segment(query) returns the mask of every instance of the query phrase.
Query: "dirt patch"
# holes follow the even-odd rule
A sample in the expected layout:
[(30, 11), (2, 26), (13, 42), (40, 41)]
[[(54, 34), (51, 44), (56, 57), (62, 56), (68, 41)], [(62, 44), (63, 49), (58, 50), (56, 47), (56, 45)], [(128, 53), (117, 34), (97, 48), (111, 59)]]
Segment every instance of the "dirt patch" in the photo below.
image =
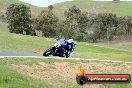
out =
[(70, 57), (73, 58), (80, 58), (81, 56), (79, 54), (75, 53), (71, 53)]
[(43, 79), (51, 79), (55, 77), (60, 76), (65, 78), (72, 79), (72, 81), (75, 77), (75, 73), (76, 69), (75, 68), (77, 67), (73, 66), (72, 65), (72, 69), (67, 62), (57, 63), (59, 62), (51, 63), (40, 62), (36, 64), (31, 65), (33, 66), (23, 65), (17, 65), (13, 64), (12, 67), (18, 71), (18, 72), (25, 73), (33, 77)]
[[(18, 65), (12, 64), (11, 67), (21, 73), (27, 74), (28, 75), (34, 78), (44, 80), (48, 82), (50, 84), (54, 86), (58, 86), (56, 87), (59, 88), (64, 87), (64, 85), (67, 85), (68, 88), (70, 84), (76, 84), (75, 78), (76, 76), (76, 71), (78, 70), (76, 70), (79, 65), (82, 64), (84, 69), (85, 69), (87, 73), (91, 74), (95, 73), (96, 74), (102, 74), (100, 73), (106, 74), (110, 73), (117, 74), (132, 74), (132, 65), (123, 63), (111, 63), (95, 62), (91, 62), (83, 63), (81, 62), (77, 63), (63, 62), (59, 63), (59, 62), (50, 63), (42, 62), (38, 62), (38, 63), (31, 65), (33, 66), (23, 65)], [(85, 87), (93, 88), (97, 87), (95, 88), (103, 88), (103, 85), (86, 85), (82, 87), (86, 88)]]

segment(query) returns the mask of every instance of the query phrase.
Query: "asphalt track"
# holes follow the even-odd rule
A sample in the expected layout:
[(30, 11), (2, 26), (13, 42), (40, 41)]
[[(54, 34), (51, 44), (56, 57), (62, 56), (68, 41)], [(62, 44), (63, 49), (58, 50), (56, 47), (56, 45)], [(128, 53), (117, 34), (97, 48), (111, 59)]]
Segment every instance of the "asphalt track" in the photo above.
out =
[(132, 62), (127, 62), (119, 61), (105, 60), (94, 59), (82, 58), (66, 58), (62, 57), (52, 56), (45, 57), (41, 55), (35, 54), (27, 54), (12, 52), (0, 52), (0, 58), (1, 58), (15, 57), (16, 59), (16, 57), (21, 58), (42, 58), (55, 59), (60, 59), (64, 60), (62, 59), (73, 60), (80, 60), (93, 61), (106, 62), (120, 63), (125, 63), (132, 64)]
[(0, 52), (0, 56), (40, 56), (36, 54), (26, 54), (13, 52)]

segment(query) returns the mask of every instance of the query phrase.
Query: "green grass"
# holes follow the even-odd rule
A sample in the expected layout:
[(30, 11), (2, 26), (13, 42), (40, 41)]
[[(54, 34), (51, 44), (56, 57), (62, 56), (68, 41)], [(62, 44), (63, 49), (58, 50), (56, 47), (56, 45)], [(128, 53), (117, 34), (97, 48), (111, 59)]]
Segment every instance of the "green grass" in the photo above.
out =
[[(52, 46), (55, 41), (55, 39), (46, 38), (34, 36), (24, 35), (18, 35), (13, 33), (9, 33), (7, 28), (7, 24), (3, 23), (5, 24), (0, 24), (1, 25), (0, 34), (0, 52), (12, 52), (25, 53), (42, 54), (42, 51), (47, 49)], [(116, 60), (125, 61), (132, 61), (132, 55), (131, 53), (132, 47), (131, 43), (123, 42), (122, 42), (118, 44), (111, 44), (110, 47), (107, 47), (107, 43), (102, 44), (100, 43), (94, 43), (96, 44), (90, 43), (77, 43), (77, 47), (74, 54), (75, 56), (79, 56), (79, 57), (88, 59), (88, 58), (92, 59), (90, 58), (105, 60), (113, 60), (118, 61)], [(94, 46), (97, 45), (99, 46)], [(103, 46), (105, 47), (102, 47)]]
[[(37, 64), (39, 62), (53, 63), (56, 62), (65, 62), (74, 63), (74, 61), (76, 62), (80, 62), (82, 61), (68, 60), (58, 60), (52, 59), (36, 58), (0, 58), (0, 88), (54, 88), (55, 86), (48, 84), (48, 82), (44, 80), (35, 79), (28, 76), (24, 74), (19, 73), (11, 68), (11, 64), (25, 65), (29, 65), (30, 66), (36, 63)], [(65, 81), (61, 78), (57, 77), (59, 78), (54, 78), (53, 80), (54, 82), (55, 80), (54, 85), (58, 85), (60, 83), (62, 87), (73, 88), (78, 88), (82, 87), (75, 83), (76, 84), (73, 84), (69, 83)], [(100, 85), (104, 88), (131, 88), (132, 84), (132, 83), (128, 84), (106, 84)], [(86, 60), (85, 63), (87, 62)], [(48, 68), (51, 69), (53, 68)], [(100, 86), (99, 88), (101, 88)]]
[[(48, 39), (40, 37), (34, 36), (21, 35), (17, 35), (12, 33), (13, 34), (6, 32), (1, 32), (0, 35), (0, 42), (1, 40), (0, 45), (1, 45), (0, 47), (0, 51), (3, 52), (11, 52), (28, 53), (41, 54), (40, 52), (44, 49), (46, 49), (53, 45), (53, 44), (55, 40), (53, 39)], [(78, 43), (77, 46), (75, 53), (75, 55), (78, 55), (83, 58), (89, 58), (110, 60), (115, 60), (128, 61), (132, 61), (132, 56), (131, 52), (122, 50), (114, 49), (108, 48), (110, 47), (105, 47), (95, 46), (91, 44), (85, 43)]]
[(49, 47), (53, 44), (53, 39), (40, 38), (38, 37), (28, 36), (24, 35), (26, 36), (20, 35), (12, 34), (5, 32), (1, 32), (0, 35), (0, 42), (1, 40), (0, 45), (1, 45), (0, 47), (0, 51), (6, 52), (4, 51), (12, 52), (10, 51), (15, 52), (29, 53), (33, 52), (31, 53), (35, 53), (38, 52), (41, 48), (41, 50), (45, 49)]
[[(113, 49), (124, 50), (124, 51), (132, 52), (132, 42), (131, 41), (124, 40), (124, 41), (118, 41), (118, 42), (110, 41), (108, 44), (107, 42), (103, 42), (103, 43), (96, 43), (94, 44), (95, 46), (100, 46), (101, 47), (102, 46), (102, 47), (108, 47)], [(93, 44), (92, 44), (93, 45)]]
[(127, 85), (126, 83), (126, 85), (114, 84), (109, 85), (105, 85), (105, 88), (131, 88), (132, 84), (132, 83)]
[(9, 32), (8, 28), (8, 24), (0, 21), (0, 32)]
[[(8, 65), (12, 64), (16, 64), (20, 65), (18, 64), (29, 65), (30, 66), (36, 63), (37, 65), (38, 62), (42, 62), (51, 63), (57, 62), (61, 63), (62, 62), (67, 62), (74, 63), (81, 62), (78, 60), (79, 61), (75, 60), (68, 60), (64, 59), (66, 60), (60, 59), (56, 59), (48, 58), (50, 59), (42, 58), (10, 58), (12, 57), (8, 58), (0, 59), (0, 62), (1, 60), (4, 65), (4, 63)], [(86, 61), (82, 61), (83, 62), (88, 62)]]
[(112, 4), (112, 9), (114, 12), (115, 13), (119, 16), (131, 16), (132, 15), (132, 11), (129, 9), (132, 9), (131, 4), (132, 6), (132, 2), (131, 1), (127, 2), (123, 1), (125, 2), (121, 1), (123, 2), (117, 3)]
[(132, 6), (132, 2), (126, 2), (128, 1), (124, 2), (126, 1), (121, 1), (118, 3), (117, 3), (110, 1), (105, 2), (107, 1), (98, 1), (82, 0), (72, 0), (74, 1), (69, 1), (55, 4), (54, 7), (55, 7), (54, 9), (57, 15), (59, 16), (63, 16), (63, 12), (72, 6), (75, 5), (81, 9), (83, 11), (93, 10), (99, 12), (111, 12), (117, 14), (117, 16), (130, 16), (132, 15), (132, 11), (129, 9), (132, 9), (131, 4)]
[[(50, 61), (50, 63), (57, 62), (63, 62), (63, 60), (46, 59), (32, 58), (3, 58), (5, 59), (0, 58), (0, 88), (54, 88), (54, 86), (49, 84), (47, 84), (49, 83), (43, 80), (34, 79), (26, 75), (19, 73), (16, 71), (12, 69), (10, 65), (12, 64), (16, 64), (31, 65), (33, 64), (42, 61), (40, 62), (45, 62), (49, 63)], [(78, 88), (80, 87), (76, 84), (72, 84), (68, 83), (63, 80), (63, 87), (69, 86), (67, 87), (70, 88)], [(61, 81), (62, 79), (58, 79), (59, 77), (56, 79), (52, 79), (56, 81), (54, 84), (56, 84), (56, 82), (58, 82), (62, 83), (62, 81)], [(70, 62), (67, 60), (66, 60), (66, 61)]]
[(43, 82), (39, 80), (34, 79), (25, 75), (23, 75), (19, 73), (14, 70), (13, 70), (9, 67), (12, 63), (13, 65), (13, 60), (11, 59), (0, 59), (0, 88), (50, 88), (50, 85), (49, 85), (43, 81)]
[[(132, 6), (131, 8), (132, 2), (125, 1), (121, 1), (118, 3), (117, 3), (110, 1), (98, 1), (82, 0), (74, 0), (72, 1), (68, 1), (54, 4), (53, 7), (54, 5), (54, 11), (57, 16), (60, 17), (64, 16), (64, 11), (69, 9), (71, 6), (75, 5), (81, 9), (83, 11), (81, 12), (86, 11), (93, 10), (94, 8), (94, 11), (101, 12), (111, 12), (117, 14), (117, 16), (131, 16), (132, 14), (132, 10), (131, 12)], [(1, 11), (0, 15), (5, 13), (8, 6), (13, 3), (21, 3), (25, 4), (24, 2), (20, 2), (19, 0), (0, 0), (0, 13)], [(47, 7), (37, 7), (26, 3), (26, 6), (27, 5), (31, 7), (32, 17), (37, 17), (39, 14), (43, 9), (47, 9)]]
[(84, 58), (93, 58), (100, 59), (111, 60), (115, 60), (128, 61), (132, 61), (132, 56), (131, 52), (127, 51), (120, 50), (116, 49), (108, 48), (110, 47), (105, 47), (95, 46), (91, 44), (81, 43), (79, 44), (78, 44), (76, 52), (78, 55)]

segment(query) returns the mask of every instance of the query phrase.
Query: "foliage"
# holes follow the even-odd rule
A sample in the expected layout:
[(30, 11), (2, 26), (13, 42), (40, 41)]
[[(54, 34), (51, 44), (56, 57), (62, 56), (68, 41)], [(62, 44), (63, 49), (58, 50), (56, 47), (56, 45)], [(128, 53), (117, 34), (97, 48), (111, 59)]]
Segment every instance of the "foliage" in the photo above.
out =
[(81, 11), (79, 8), (74, 5), (70, 8), (69, 7), (69, 12), (70, 12), (74, 14), (79, 14)]
[(83, 33), (86, 31), (88, 23), (89, 20), (87, 14), (89, 13), (81, 13), (78, 18), (77, 24), (78, 22), (79, 31)]
[(118, 20), (115, 14), (109, 13), (100, 13), (99, 15), (98, 13), (97, 20), (99, 26), (100, 32), (99, 30), (100, 34), (99, 32), (99, 38), (106, 39), (110, 39), (111, 40), (115, 33), (117, 28)]
[(24, 33), (27, 34), (31, 34), (31, 30), (32, 31), (30, 26), (30, 22), (31, 14), (30, 7), (27, 6), (22, 4), (11, 4), (7, 9), (6, 16), (7, 14), (7, 18), (9, 25), (9, 29), (11, 33), (24, 34)]
[(48, 37), (57, 38), (55, 37), (62, 38), (72, 38), (78, 41), (82, 41), (93, 42), (93, 43), (97, 42), (101, 40), (111, 40), (118, 36), (123, 35), (125, 35), (130, 36), (132, 33), (132, 17), (130, 16), (121, 17), (117, 17), (116, 14), (110, 13), (98, 13), (95, 11), (87, 12), (83, 12), (76, 6), (75, 5), (71, 7), (66, 11), (64, 13), (64, 17), (61, 19), (60, 19), (54, 15), (54, 10), (53, 12), (54, 7), (52, 5), (48, 6), (48, 8), (47, 10), (43, 10), (37, 18), (34, 18), (30, 19), (31, 15), (30, 10), (30, 8), (24, 5), (20, 4), (11, 4), (9, 8), (8, 6), (7, 13), (7, 17), (9, 25), (10, 32), (24, 34), (37, 35), (39, 36), (40, 35), (44, 37)]
[(42, 31), (42, 36), (47, 37), (55, 37), (56, 33), (56, 30), (55, 30), (57, 26), (58, 19), (53, 13), (53, 11), (49, 10), (50, 11), (46, 10), (43, 10), (38, 17), (38, 22), (36, 26), (36, 29)]
[(68, 25), (65, 25), (61, 27), (57, 32), (58, 34), (56, 35), (59, 35), (59, 38), (67, 38), (65, 39), (73, 38), (74, 37), (74, 33), (75, 31), (67, 26)]
[(121, 31), (120, 34), (123, 35), (127, 35), (128, 36), (132, 34), (132, 17), (130, 16), (123, 16), (125, 17), (120, 17), (118, 20), (118, 25), (119, 29), (117, 30)]
[(49, 5), (48, 7), (50, 11), (51, 10), (54, 8), (53, 5)]

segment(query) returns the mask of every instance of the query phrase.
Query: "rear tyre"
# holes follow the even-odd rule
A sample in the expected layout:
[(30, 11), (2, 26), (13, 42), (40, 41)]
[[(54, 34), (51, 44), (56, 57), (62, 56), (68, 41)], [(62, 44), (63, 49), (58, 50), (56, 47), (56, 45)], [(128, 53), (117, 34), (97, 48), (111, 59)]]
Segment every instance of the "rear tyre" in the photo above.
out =
[(43, 54), (43, 56), (48, 56), (52, 54), (52, 50), (50, 49), (48, 50), (46, 50)]
[(70, 55), (67, 51), (66, 54), (66, 58), (69, 58)]

